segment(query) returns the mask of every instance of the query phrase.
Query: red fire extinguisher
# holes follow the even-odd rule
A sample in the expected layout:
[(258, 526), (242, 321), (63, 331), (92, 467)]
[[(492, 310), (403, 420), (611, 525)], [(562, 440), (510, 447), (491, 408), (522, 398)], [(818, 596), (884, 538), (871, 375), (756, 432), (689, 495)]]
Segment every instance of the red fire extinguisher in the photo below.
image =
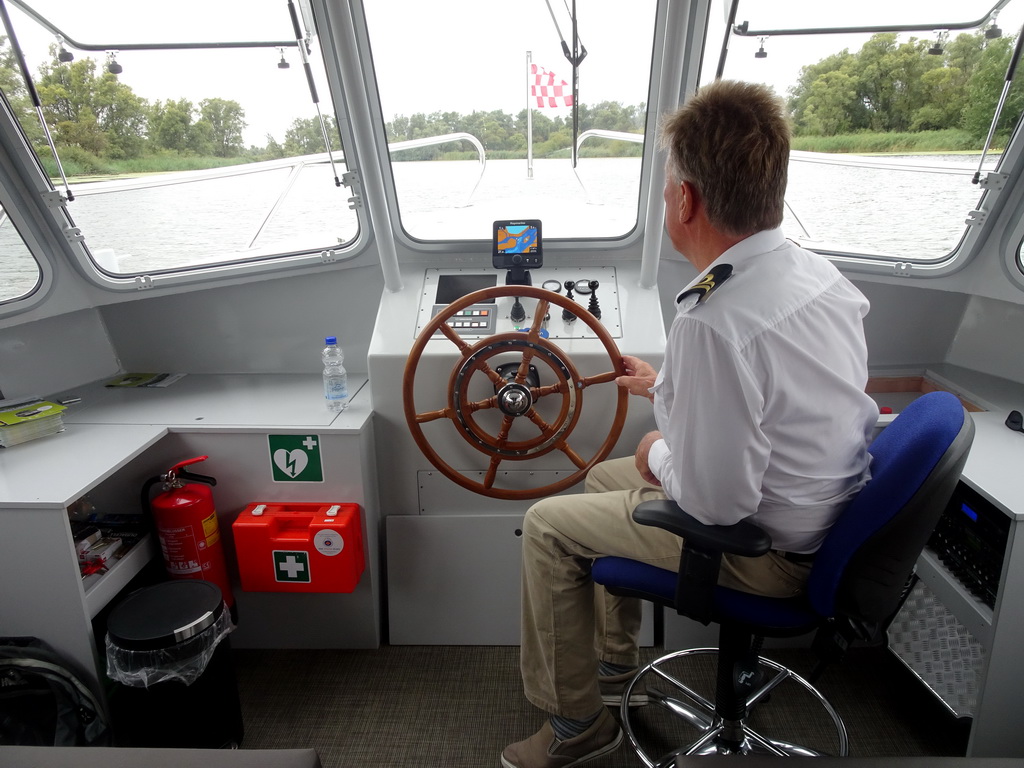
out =
[[(217, 483), (214, 478), (189, 472), (183, 468), (205, 460), (209, 456), (201, 456), (177, 463), (165, 474), (150, 479), (143, 485), (142, 496), (143, 506), (151, 509), (167, 572), (174, 579), (201, 579), (214, 583), (219, 587), (228, 606), (233, 608), (234, 600), (228, 574), (219, 529), (217, 516), (210, 487)], [(151, 488), (158, 483), (163, 483), (162, 492), (150, 500)]]

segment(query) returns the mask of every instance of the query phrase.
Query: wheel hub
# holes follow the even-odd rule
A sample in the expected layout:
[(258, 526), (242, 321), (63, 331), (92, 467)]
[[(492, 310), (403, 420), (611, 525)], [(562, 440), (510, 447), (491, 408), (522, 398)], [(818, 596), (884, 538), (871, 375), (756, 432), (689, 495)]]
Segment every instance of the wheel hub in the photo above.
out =
[(512, 382), (502, 387), (497, 394), (499, 410), (510, 416), (519, 417), (526, 413), (533, 406), (533, 399), (529, 389), (523, 385)]

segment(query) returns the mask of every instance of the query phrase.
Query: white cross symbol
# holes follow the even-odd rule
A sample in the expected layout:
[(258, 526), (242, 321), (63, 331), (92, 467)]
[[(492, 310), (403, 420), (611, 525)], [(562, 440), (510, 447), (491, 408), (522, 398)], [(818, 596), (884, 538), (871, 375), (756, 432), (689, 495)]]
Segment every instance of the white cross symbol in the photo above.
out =
[(305, 570), (305, 565), (297, 561), (293, 555), (288, 555), (278, 566), (280, 570), (287, 572), (289, 579), (296, 579), (298, 574), (299, 573)]
[(317, 444), (317, 443), (312, 436), (307, 436), (301, 444), (308, 450), (312, 450)]

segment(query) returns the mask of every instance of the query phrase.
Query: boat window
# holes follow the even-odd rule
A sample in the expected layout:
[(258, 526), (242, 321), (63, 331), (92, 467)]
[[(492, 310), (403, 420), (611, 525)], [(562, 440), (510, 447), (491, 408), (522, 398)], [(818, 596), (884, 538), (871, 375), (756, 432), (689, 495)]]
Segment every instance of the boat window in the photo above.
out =
[[(463, 0), (364, 4), (401, 222), (406, 234), (421, 240), (489, 239), (494, 220), (523, 217), (543, 219), (547, 238), (617, 238), (637, 227), (646, 108), (650, 81), (656, 2), (649, 0), (624, 5), (614, 0), (532, 0), (509, 4)], [(573, 61), (579, 85), (574, 95)]]
[(35, 291), (41, 280), (41, 273), (38, 264), (26, 244), (8, 216), (4, 208), (0, 205), (0, 304), (26, 297)]
[(794, 132), (787, 198), (786, 234), (819, 251), (922, 266), (942, 263), (963, 250), (974, 228), (967, 220), (984, 221), (976, 212), (984, 205), (989, 173), (996, 170), (1024, 106), (1024, 87), (1017, 81), (1008, 90), (990, 151), (983, 153), (996, 107), (1004, 95), (1005, 76), (1024, 16), (1022, 2), (1003, 0), (860, 0), (856, 3), (738, 0), (731, 20), (731, 0), (718, 0), (712, 10), (708, 49), (702, 62), (701, 83), (718, 76), (767, 83), (789, 102)]
[[(69, 198), (65, 214), (82, 236), (80, 246), (98, 270), (112, 277), (154, 275), (312, 255), (343, 248), (357, 238), (360, 224), (348, 201), (353, 192), (341, 184), (347, 168), (318, 40), (305, 0), (247, 0), (243, 5), (189, 0), (149, 7), (143, 12), (126, 0), (46, 0), (9, 0), (10, 17), (56, 151), (51, 150), (30, 98), (12, 101), (25, 134), (54, 185)], [(8, 57), (11, 45), (5, 39), (1, 50)]]

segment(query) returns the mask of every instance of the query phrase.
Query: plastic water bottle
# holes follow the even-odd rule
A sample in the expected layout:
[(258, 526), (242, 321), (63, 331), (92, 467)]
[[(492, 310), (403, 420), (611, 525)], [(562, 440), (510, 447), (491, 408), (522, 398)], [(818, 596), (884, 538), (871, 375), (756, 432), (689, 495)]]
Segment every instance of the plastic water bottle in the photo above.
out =
[(344, 358), (344, 352), (337, 344), (337, 339), (333, 335), (325, 338), (325, 347), (322, 352), (324, 393), (328, 410), (339, 413), (348, 397), (347, 374), (343, 364)]

